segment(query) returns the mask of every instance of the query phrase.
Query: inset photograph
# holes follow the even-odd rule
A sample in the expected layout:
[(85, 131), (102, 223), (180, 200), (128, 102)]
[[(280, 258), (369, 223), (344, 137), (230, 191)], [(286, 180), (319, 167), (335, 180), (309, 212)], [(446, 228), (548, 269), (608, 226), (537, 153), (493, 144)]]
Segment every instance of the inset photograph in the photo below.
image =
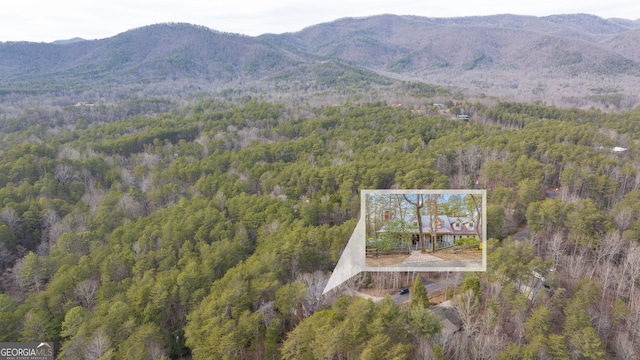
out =
[(486, 190), (363, 190), (364, 203), (362, 212), (366, 222), (365, 265), (370, 270), (393, 268), (421, 271), (486, 271), (486, 214)]

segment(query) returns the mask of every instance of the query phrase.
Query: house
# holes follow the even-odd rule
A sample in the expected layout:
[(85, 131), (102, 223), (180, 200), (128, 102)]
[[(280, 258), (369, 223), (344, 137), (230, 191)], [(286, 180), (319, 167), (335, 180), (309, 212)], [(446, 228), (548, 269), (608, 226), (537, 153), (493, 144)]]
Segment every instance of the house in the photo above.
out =
[(456, 312), (454, 308), (451, 307), (451, 303), (448, 301), (438, 305), (430, 307), (430, 309), (433, 313), (439, 317), (442, 325), (442, 333), (447, 335), (455, 333), (459, 331), (463, 326), (463, 322), (460, 318)]
[[(462, 217), (439, 215), (436, 219), (436, 223), (434, 227), (436, 235), (436, 247), (439, 248), (451, 246), (459, 239), (467, 237), (472, 237), (480, 240), (479, 233), (481, 233), (481, 228), (472, 217)], [(430, 236), (431, 232), (431, 217), (427, 215), (422, 215), (422, 225), (423, 241), (427, 241), (425, 245), (429, 245), (431, 240)], [(417, 221), (415, 215), (406, 216), (405, 222), (414, 225), (412, 232), (413, 234), (413, 244), (416, 248), (420, 248), (419, 232), (417, 228)], [(383, 233), (387, 231), (386, 226), (383, 226), (377, 233)]]
[[(477, 225), (472, 217), (452, 217), (441, 215), (436, 218), (437, 222), (434, 227), (436, 234), (436, 241), (437, 247), (445, 247), (454, 245), (455, 242), (461, 238), (466, 237), (474, 237), (479, 239)], [(431, 221), (430, 216), (422, 216), (422, 225), (424, 234), (431, 234)], [(427, 243), (431, 242), (429, 236), (427, 236)]]
[(86, 102), (87, 101), (81, 101), (74, 104), (74, 107), (81, 107), (85, 106), (90, 107), (94, 106), (94, 104)]

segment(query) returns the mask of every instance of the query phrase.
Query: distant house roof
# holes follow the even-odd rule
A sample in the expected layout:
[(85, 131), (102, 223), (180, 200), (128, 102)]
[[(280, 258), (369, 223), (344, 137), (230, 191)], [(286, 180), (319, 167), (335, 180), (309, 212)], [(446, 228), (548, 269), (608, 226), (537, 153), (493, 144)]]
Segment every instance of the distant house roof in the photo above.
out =
[(458, 315), (456, 311), (452, 308), (447, 308), (441, 304), (436, 306), (430, 307), (430, 310), (436, 315), (440, 317), (443, 327), (442, 332), (445, 334), (451, 334), (456, 332), (460, 330), (463, 326), (463, 322)]

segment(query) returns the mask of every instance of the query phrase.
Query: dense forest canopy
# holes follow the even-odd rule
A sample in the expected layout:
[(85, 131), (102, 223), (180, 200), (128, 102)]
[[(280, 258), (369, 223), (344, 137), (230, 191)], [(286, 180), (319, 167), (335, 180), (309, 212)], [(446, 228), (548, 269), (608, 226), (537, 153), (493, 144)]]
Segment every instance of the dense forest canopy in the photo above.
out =
[[(59, 359), (195, 358), (200, 359), (365, 359), (454, 358), (459, 359), (636, 358), (640, 357), (640, 170), (640, 110), (614, 113), (518, 103), (462, 104), (475, 112), (470, 121), (457, 120), (453, 113), (426, 112), (378, 101), (317, 106), (263, 102), (248, 98), (237, 102), (207, 100), (188, 107), (158, 107), (157, 115), (126, 116), (116, 119), (78, 116), (79, 108), (62, 108), (53, 120), (48, 112), (36, 108), (0, 119), (0, 306), (1, 341), (55, 341)], [(451, 310), (463, 321), (459, 332), (445, 332), (419, 280), (412, 285), (410, 308), (388, 298), (379, 302), (341, 294), (378, 278), (366, 273), (324, 297), (320, 292), (360, 217), (360, 190), (365, 189), (487, 189), (488, 272), (465, 274), (453, 288)], [(443, 211), (464, 213), (464, 199), (453, 199)], [(525, 227), (530, 234), (523, 239), (511, 237)], [(540, 278), (546, 279), (538, 292), (529, 291)]]

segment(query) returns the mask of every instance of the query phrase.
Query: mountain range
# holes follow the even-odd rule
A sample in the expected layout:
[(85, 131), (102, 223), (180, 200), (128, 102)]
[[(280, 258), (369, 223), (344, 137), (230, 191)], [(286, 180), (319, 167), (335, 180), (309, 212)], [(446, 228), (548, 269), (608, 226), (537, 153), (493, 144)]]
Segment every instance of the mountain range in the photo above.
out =
[(365, 86), (388, 87), (401, 82), (423, 82), (462, 92), (468, 97), (494, 97), (501, 100), (540, 101), (565, 106), (618, 108), (630, 108), (638, 103), (640, 67), (640, 20), (606, 19), (584, 13), (543, 17), (507, 15), (449, 18), (385, 15), (362, 18), (345, 18), (308, 27), (296, 33), (268, 34), (255, 37), (219, 32), (206, 27), (181, 23), (156, 24), (130, 30), (109, 38), (94, 40), (73, 39), (51, 43), (10, 42), (0, 43), (0, 96), (60, 96), (64, 94), (90, 94), (96, 99), (116, 89), (154, 89), (159, 92), (202, 91), (256, 88), (277, 92), (306, 93), (338, 88)]

